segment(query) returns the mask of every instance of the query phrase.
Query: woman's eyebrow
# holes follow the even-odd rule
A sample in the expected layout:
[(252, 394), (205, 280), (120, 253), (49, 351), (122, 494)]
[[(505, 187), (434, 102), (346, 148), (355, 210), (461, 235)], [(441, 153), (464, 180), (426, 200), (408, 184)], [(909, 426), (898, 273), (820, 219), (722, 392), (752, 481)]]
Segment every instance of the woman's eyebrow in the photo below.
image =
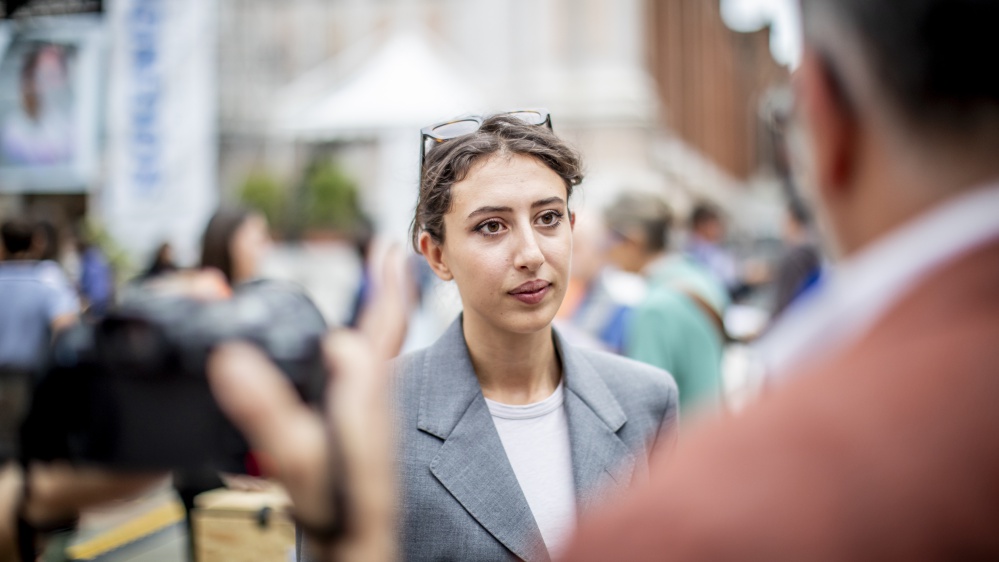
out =
[(564, 200), (560, 197), (554, 196), (548, 198), (536, 201), (531, 205), (532, 210), (534, 208), (542, 207), (554, 204), (559, 203), (564, 205)]
[[(470, 213), (467, 218), (471, 219), (477, 216), (485, 214), (506, 213), (512, 213), (513, 209), (511, 207), (501, 206), (484, 206), (478, 208)], [(554, 196), (548, 198), (536, 201), (531, 206), (532, 209), (546, 206), (558, 203), (564, 205), (564, 200), (560, 197)]]
[(509, 207), (499, 206), (484, 206), (475, 210), (467, 216), (469, 218), (473, 218), (479, 215), (487, 214), (502, 213), (508, 213), (513, 212), (513, 209)]

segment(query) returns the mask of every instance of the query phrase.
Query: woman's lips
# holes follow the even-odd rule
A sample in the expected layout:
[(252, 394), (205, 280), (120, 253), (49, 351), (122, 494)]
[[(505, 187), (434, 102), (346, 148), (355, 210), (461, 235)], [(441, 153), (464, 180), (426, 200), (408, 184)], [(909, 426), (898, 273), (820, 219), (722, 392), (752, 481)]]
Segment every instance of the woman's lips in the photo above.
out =
[(551, 287), (551, 283), (539, 280), (535, 280), (524, 283), (508, 293), (513, 297), (526, 304), (537, 304), (542, 301)]

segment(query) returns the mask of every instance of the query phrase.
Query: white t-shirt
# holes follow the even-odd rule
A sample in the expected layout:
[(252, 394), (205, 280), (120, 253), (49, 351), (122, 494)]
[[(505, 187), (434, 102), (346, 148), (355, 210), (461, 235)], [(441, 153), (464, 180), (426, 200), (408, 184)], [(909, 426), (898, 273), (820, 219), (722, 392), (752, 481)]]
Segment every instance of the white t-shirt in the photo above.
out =
[(485, 399), (511, 465), (536, 521), (548, 551), (554, 557), (574, 527), (576, 514), (575, 493), (567, 419), (564, 407), (564, 390), (561, 382), (553, 394), (541, 402), (518, 406), (504, 404)]

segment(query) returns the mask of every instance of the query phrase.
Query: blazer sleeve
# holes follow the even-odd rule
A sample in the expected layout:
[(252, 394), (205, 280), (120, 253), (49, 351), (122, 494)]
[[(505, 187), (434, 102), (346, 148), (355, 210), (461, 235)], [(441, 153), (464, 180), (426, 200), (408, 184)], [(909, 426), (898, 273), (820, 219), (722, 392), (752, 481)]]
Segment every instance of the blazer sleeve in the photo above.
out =
[(672, 379), (669, 382), (668, 396), (665, 410), (656, 439), (654, 450), (655, 454), (671, 453), (675, 449), (679, 434), (680, 411), (678, 387)]

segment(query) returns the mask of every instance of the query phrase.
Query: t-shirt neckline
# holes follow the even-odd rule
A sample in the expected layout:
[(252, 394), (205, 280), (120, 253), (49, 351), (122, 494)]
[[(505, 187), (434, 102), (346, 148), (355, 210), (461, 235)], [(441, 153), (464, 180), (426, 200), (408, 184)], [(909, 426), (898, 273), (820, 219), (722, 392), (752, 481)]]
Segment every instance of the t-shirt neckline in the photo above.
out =
[(498, 402), (485, 398), (487, 406), (492, 416), (504, 419), (530, 419), (544, 416), (553, 412), (562, 406), (564, 402), (564, 378), (557, 386), (554, 392), (548, 397), (541, 401), (524, 405), (511, 405)]

